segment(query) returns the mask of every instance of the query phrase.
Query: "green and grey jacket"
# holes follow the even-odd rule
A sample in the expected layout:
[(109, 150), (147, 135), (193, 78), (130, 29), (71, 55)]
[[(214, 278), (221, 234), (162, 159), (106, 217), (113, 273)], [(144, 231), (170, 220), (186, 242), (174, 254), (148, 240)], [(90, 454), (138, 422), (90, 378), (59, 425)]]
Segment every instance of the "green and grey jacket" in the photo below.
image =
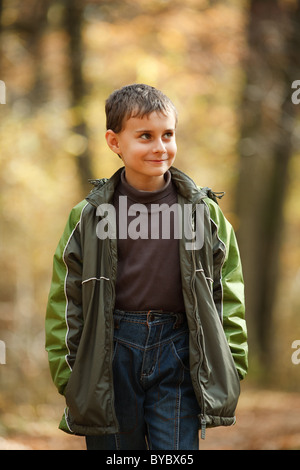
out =
[[(95, 187), (86, 199), (73, 208), (54, 256), (53, 274), (46, 315), (46, 345), (52, 378), (59, 392), (65, 396), (66, 406), (60, 426), (64, 431), (80, 435), (99, 435), (119, 432), (118, 422), (115, 412), (112, 368), (113, 346), (113, 313), (115, 301), (115, 288), (117, 269), (117, 240), (110, 236), (102, 240), (97, 237), (96, 228), (101, 217), (96, 213), (98, 205), (112, 202), (113, 195), (120, 178), (121, 168), (110, 179), (96, 180)], [(184, 232), (179, 242), (182, 286), (190, 339), (190, 372), (195, 393), (200, 406), (199, 427), (204, 432), (206, 426), (229, 425), (235, 423), (235, 413), (240, 391), (240, 380), (247, 374), (247, 336), (245, 320), (243, 279), (239, 253), (233, 229), (214, 200), (210, 191), (199, 189), (191, 179), (173, 166), (170, 170), (178, 193), (178, 203), (182, 208), (186, 203), (195, 208), (200, 204), (204, 207), (204, 242), (201, 248), (187, 250)], [(191, 210), (190, 219), (195, 218), (196, 210)]]

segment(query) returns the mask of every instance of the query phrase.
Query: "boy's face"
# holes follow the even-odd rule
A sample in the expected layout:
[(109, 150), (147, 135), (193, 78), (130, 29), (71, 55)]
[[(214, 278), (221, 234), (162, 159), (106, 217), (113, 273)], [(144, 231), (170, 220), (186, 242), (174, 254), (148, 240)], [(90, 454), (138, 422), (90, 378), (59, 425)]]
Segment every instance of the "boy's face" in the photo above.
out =
[(164, 184), (164, 174), (171, 166), (175, 159), (177, 149), (175, 137), (175, 131), (176, 121), (174, 113), (170, 111), (167, 115), (161, 113), (153, 112), (142, 117), (131, 117), (125, 121), (122, 131), (118, 133), (108, 130), (106, 134), (107, 143), (111, 149), (121, 157), (125, 166), (126, 179), (129, 184), (137, 189), (148, 191), (153, 191), (161, 188)]

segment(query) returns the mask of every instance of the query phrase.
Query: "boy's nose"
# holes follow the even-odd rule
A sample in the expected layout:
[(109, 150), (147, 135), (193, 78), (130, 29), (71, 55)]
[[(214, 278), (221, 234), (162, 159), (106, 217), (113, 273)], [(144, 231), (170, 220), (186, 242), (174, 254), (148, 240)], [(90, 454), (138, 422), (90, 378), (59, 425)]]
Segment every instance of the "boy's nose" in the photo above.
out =
[(159, 140), (155, 142), (155, 145), (153, 149), (154, 153), (164, 153), (166, 152), (166, 148), (164, 144), (160, 138)]

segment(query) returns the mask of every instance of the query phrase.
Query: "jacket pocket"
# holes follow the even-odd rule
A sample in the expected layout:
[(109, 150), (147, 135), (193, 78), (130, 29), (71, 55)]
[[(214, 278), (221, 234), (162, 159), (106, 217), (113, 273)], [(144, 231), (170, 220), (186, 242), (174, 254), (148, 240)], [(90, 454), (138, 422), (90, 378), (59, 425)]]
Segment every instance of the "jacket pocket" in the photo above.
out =
[(213, 279), (206, 274), (203, 268), (198, 268), (194, 270), (196, 271), (195, 272), (196, 278), (197, 280), (197, 277), (202, 277), (205, 279), (207, 288), (208, 288), (211, 294), (213, 293), (213, 287), (214, 283)]
[(199, 325), (195, 333), (199, 350), (203, 357), (201, 363), (198, 367), (198, 380), (200, 385), (203, 402), (203, 413), (208, 427), (212, 426), (233, 424), (235, 417), (234, 417), (240, 391), (239, 377), (217, 308), (214, 302), (212, 290), (212, 280), (205, 273), (203, 269), (196, 270), (195, 283), (197, 302), (197, 313)]

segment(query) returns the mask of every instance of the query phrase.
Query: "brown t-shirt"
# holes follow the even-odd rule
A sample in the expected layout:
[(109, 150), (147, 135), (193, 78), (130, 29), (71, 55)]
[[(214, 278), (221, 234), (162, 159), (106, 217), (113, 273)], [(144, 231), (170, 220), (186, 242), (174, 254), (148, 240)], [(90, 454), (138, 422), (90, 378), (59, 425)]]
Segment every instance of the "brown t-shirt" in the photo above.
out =
[(114, 203), (117, 219), (118, 249), (118, 261), (115, 308), (128, 311), (160, 310), (170, 312), (184, 312), (179, 255), (179, 239), (177, 227), (178, 222), (177, 215), (177, 193), (169, 172), (165, 174), (166, 183), (162, 189), (155, 192), (139, 191), (128, 184), (123, 170), (120, 182), (116, 189), (114, 196)]

